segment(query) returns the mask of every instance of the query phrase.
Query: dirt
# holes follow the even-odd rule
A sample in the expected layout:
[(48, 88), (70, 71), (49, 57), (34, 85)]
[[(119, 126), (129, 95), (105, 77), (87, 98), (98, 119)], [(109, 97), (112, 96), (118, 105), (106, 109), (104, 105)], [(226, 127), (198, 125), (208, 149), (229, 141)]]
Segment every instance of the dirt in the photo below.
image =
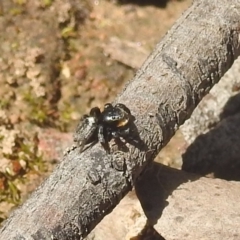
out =
[[(87, 112), (91, 107), (96, 106), (102, 107), (104, 103), (112, 101), (121, 90), (126, 82), (133, 77), (136, 71), (168, 30), (185, 9), (191, 4), (190, 0), (176, 1), (124, 1), (120, 2), (103, 0), (86, 1), (68, 0), (1, 0), (0, 5), (0, 29), (2, 33), (0, 37), (0, 82), (1, 86), (0, 115), (0, 132), (1, 138), (0, 155), (1, 159), (0, 170), (0, 191), (5, 197), (0, 198), (0, 217), (5, 218), (10, 208), (20, 203), (42, 180), (45, 176), (49, 174), (59, 160), (59, 157), (71, 138), (71, 133), (81, 115)], [(180, 167), (180, 155), (185, 145), (180, 132), (171, 142), (160, 154), (156, 160), (168, 165)], [(52, 143), (55, 149), (48, 149)], [(60, 146), (55, 147), (56, 140)], [(8, 189), (12, 186), (14, 191)], [(53, 130), (47, 130), (50, 126)]]

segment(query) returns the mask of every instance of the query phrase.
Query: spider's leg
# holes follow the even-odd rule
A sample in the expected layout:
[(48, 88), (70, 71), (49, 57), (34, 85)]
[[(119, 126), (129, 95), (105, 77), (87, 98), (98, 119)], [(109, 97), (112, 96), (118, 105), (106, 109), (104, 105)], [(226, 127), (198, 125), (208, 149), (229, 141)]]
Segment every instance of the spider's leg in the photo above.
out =
[(124, 129), (119, 129), (115, 131), (111, 131), (113, 132), (111, 133), (113, 138), (120, 138), (120, 137), (124, 138), (129, 137), (130, 129), (128, 128)]
[(98, 140), (101, 144), (105, 144), (106, 142), (104, 131), (104, 127), (101, 123), (101, 125), (99, 125), (98, 130)]
[(125, 142), (127, 142), (133, 145), (139, 145), (141, 142), (139, 138), (139, 137), (136, 136), (132, 130), (128, 127), (129, 128), (117, 129), (117, 130), (112, 132), (112, 137), (117, 140), (121, 138), (125, 140)]
[(84, 143), (85, 144), (81, 146), (79, 150), (80, 152), (80, 153), (86, 150), (94, 145), (98, 142), (97, 139), (95, 139), (91, 141), (87, 141)]
[(108, 145), (109, 139), (109, 135), (107, 129), (106, 130), (102, 124), (100, 124), (98, 128), (98, 140), (106, 151), (107, 152), (109, 153), (110, 152), (109, 143)]
[(112, 138), (114, 138), (115, 139), (120, 137), (117, 131), (113, 131), (111, 132)]

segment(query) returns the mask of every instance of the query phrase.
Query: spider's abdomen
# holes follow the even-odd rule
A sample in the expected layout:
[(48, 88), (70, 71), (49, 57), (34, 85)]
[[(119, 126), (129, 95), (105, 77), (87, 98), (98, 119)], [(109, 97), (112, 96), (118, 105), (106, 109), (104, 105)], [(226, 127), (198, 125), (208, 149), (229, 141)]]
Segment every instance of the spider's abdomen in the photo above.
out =
[(94, 136), (98, 126), (98, 120), (94, 117), (86, 115), (80, 120), (80, 121), (73, 136), (74, 143), (75, 142), (77, 142), (80, 148), (82, 147), (91, 140), (93, 136)]

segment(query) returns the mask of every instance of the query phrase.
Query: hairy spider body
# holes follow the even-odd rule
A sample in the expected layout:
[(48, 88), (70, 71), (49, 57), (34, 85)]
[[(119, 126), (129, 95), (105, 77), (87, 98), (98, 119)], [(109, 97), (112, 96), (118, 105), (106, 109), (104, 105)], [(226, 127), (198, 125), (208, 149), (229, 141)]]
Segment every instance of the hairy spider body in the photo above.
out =
[(82, 151), (85, 145), (94, 141), (95, 141), (94, 136), (96, 135), (98, 126), (99, 118), (101, 113), (99, 108), (97, 107), (93, 108), (92, 108), (89, 115), (83, 115), (78, 124), (75, 132), (73, 136), (74, 143), (75, 142), (77, 142), (80, 149), (80, 153)]
[(102, 113), (98, 107), (91, 109), (90, 114), (88, 115), (84, 115), (80, 121), (77, 127), (76, 131), (74, 135), (74, 141), (78, 143), (81, 152), (86, 144), (93, 142), (99, 141), (105, 149), (105, 150), (109, 148), (108, 145), (109, 141), (113, 138), (116, 139), (122, 137), (124, 138), (128, 136), (130, 132), (130, 124), (132, 117), (130, 110), (123, 104), (117, 104), (114, 106), (108, 102), (104, 107), (104, 111), (103, 109)]
[[(129, 126), (130, 121), (131, 117), (131, 113), (129, 109), (123, 104), (118, 104), (114, 106), (113, 105), (108, 103), (109, 104), (105, 104), (104, 109), (104, 110), (101, 115), (101, 122), (99, 127), (101, 128), (99, 132), (100, 135), (103, 133), (104, 136), (102, 140), (103, 142), (101, 143), (104, 143), (111, 140), (111, 138), (115, 138), (124, 137), (129, 134), (130, 129)], [(100, 136), (99, 137), (99, 141), (101, 142), (100, 138), (102, 137)]]

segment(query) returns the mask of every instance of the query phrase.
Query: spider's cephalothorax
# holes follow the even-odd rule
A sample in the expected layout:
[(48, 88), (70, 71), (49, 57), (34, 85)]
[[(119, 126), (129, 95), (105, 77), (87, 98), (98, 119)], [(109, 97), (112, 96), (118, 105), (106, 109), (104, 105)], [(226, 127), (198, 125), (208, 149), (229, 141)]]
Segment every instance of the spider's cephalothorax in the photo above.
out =
[(130, 110), (123, 104), (116, 104), (114, 107), (112, 104), (108, 103), (104, 105), (104, 110), (101, 115), (101, 120), (99, 125), (98, 138), (99, 142), (103, 143), (104, 144), (109, 141), (113, 138), (125, 137), (129, 134), (130, 130), (130, 126), (131, 114)]
[(84, 146), (89, 143), (99, 141), (103, 145), (105, 149), (108, 148), (108, 142), (113, 138), (118, 138), (122, 137), (125, 138), (129, 136), (130, 130), (130, 124), (132, 117), (130, 110), (123, 104), (117, 104), (114, 106), (108, 102), (104, 107), (104, 111), (103, 109), (102, 113), (98, 107), (92, 108), (89, 115), (84, 115), (80, 121), (77, 127), (76, 131), (74, 135), (74, 141), (77, 142), (80, 148), (80, 151), (82, 151)]

